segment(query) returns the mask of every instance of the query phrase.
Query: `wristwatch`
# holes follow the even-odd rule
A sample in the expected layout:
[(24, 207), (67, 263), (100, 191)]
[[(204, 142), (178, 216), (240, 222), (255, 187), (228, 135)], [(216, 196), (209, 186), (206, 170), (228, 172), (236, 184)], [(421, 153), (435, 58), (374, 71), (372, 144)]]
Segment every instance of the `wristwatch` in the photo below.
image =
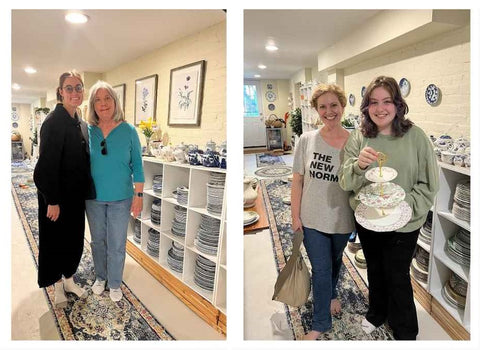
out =
[(139, 197), (143, 197), (143, 192), (135, 192), (135, 196)]

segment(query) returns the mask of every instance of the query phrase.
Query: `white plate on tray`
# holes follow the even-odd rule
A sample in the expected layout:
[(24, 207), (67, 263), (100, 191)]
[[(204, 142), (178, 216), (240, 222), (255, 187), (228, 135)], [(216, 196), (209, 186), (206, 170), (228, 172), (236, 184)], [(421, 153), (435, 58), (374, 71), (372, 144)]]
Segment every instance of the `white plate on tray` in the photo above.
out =
[(391, 209), (383, 209), (386, 215), (382, 215), (382, 210), (377, 208), (369, 207), (360, 202), (355, 211), (355, 217), (358, 223), (370, 231), (383, 232), (394, 231), (403, 227), (410, 221), (412, 214), (412, 210), (408, 204), (403, 200), (398, 206)]
[(373, 182), (377, 183), (382, 182), (387, 182), (392, 180), (396, 178), (398, 174), (396, 170), (392, 168), (383, 166), (382, 169), (382, 176), (380, 176), (380, 168), (378, 167), (373, 168), (369, 170), (365, 173), (365, 178), (370, 181)]

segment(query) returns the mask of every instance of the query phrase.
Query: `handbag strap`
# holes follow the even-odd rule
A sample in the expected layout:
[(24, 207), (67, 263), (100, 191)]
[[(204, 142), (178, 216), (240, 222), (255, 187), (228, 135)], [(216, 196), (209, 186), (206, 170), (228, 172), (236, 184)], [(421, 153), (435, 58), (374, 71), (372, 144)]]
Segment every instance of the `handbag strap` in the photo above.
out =
[(297, 230), (294, 234), (293, 245), (291, 258), (299, 255), (300, 253), (300, 247), (303, 241), (304, 235), (302, 230)]

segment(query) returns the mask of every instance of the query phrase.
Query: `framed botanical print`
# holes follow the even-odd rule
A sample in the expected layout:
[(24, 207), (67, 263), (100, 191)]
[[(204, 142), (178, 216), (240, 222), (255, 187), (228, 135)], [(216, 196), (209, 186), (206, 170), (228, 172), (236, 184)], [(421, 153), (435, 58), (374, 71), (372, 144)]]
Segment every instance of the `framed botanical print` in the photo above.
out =
[(126, 84), (122, 84), (114, 86), (113, 85), (113, 90), (117, 93), (120, 103), (120, 107), (124, 113), (125, 115), (125, 100)]
[(203, 60), (183, 66), (171, 70), (170, 75), (170, 84), (168, 125), (200, 125), (200, 121), (202, 105), (204, 82), (204, 78), (206, 61)]
[(141, 121), (145, 121), (149, 118), (152, 118), (152, 120), (156, 120), (156, 106), (157, 84), (158, 76), (159, 75), (155, 74), (142, 78), (136, 80), (135, 89), (135, 107), (134, 124), (139, 125)]

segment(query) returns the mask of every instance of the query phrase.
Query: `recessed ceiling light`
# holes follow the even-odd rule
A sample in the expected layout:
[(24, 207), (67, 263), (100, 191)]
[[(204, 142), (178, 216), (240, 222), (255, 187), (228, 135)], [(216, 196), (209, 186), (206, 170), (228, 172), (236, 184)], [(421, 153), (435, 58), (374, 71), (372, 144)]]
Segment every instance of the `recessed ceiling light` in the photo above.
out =
[(85, 15), (80, 13), (68, 13), (65, 17), (66, 21), (67, 21), (71, 23), (80, 24), (85, 23), (89, 20), (88, 16)]
[(255, 74), (254, 76), (255, 78), (259, 78), (262, 76), (258, 74)]
[(277, 51), (278, 49), (279, 48), (275, 45), (273, 44), (269, 44), (265, 46), (265, 49), (269, 51)]
[(265, 69), (268, 67), (262, 64), (259, 64), (258, 67), (260, 69)]
[(26, 67), (24, 70), (25, 72), (29, 74), (33, 74), (37, 72), (37, 70), (32, 67), (28, 66), (30, 67)]
[(19, 90), (21, 88), (19, 84), (15, 83), (12, 85), (12, 88), (15, 90)]

